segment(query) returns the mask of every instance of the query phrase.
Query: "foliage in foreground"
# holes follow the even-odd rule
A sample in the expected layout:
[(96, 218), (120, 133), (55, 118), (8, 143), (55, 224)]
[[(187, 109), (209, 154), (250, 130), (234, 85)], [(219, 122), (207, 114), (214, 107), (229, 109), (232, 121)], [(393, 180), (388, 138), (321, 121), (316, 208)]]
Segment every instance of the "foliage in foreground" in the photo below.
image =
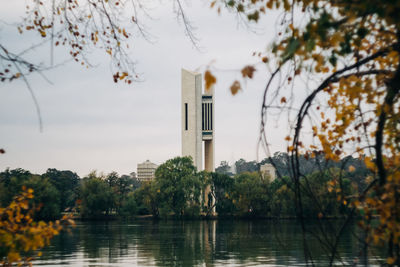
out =
[[(64, 216), (59, 220), (52, 222), (34, 221), (35, 214), (41, 207), (35, 207), (32, 200), (34, 200), (33, 189), (26, 189), (24, 186), (22, 193), (14, 197), (9, 206), (4, 208), (0, 208), (0, 263), (4, 266), (10, 266), (15, 263), (22, 264), (28, 264), (35, 256), (34, 252), (49, 244), (51, 239), (56, 235), (67, 225), (73, 225), (74, 223), (68, 216)], [(40, 251), (37, 256), (41, 255)]]
[[(273, 11), (283, 12), (277, 24), (277, 34), (267, 50), (253, 53), (258, 57), (259, 66), (247, 65), (240, 71), (244, 79), (252, 79), (256, 70), (266, 68), (266, 84), (262, 102), (262, 113), (260, 139), (262, 147), (269, 152), (269, 143), (267, 130), (271, 120), (279, 121), (283, 114), (287, 115), (291, 131), (285, 139), (288, 141), (287, 150), (290, 154), (291, 178), (294, 184), (296, 214), (300, 221), (305, 235), (312, 233), (313, 229), (309, 229), (302, 219), (304, 215), (304, 196), (314, 194), (302, 186), (301, 180), (306, 178), (301, 169), (300, 156), (313, 157), (322, 152), (327, 160), (338, 161), (350, 155), (355, 155), (364, 160), (372, 174), (363, 191), (350, 197), (339, 196), (338, 201), (352, 209), (348, 220), (343, 223), (343, 228), (354, 214), (364, 218), (360, 224), (368, 234), (362, 238), (367, 245), (380, 245), (387, 248), (387, 264), (400, 266), (400, 144), (400, 132), (399, 128), (400, 106), (400, 2), (389, 0), (361, 0), (357, 1), (305, 0), (290, 1), (286, 0), (211, 0), (211, 7), (226, 8), (236, 13), (250, 23), (259, 23)], [(321, 245), (325, 243), (331, 255), (330, 266), (338, 255), (335, 245), (341, 237), (338, 231), (336, 241), (324, 239)], [(217, 80), (209, 70), (205, 74), (206, 87), (212, 86)], [(332, 189), (341, 192), (343, 183), (339, 176), (332, 184)], [(241, 91), (241, 81), (234, 81), (231, 87), (232, 95)], [(306, 245), (304, 257), (312, 262), (312, 256)], [(380, 219), (378, 224), (372, 224), (370, 219), (377, 215)]]

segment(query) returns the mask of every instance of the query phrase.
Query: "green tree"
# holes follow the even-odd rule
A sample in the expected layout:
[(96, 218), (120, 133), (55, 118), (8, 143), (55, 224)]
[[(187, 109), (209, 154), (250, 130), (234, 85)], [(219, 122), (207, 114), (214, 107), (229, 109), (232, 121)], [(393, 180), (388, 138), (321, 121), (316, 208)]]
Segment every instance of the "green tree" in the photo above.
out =
[(112, 172), (107, 175), (106, 176), (104, 180), (105, 180), (110, 188), (112, 188), (116, 187), (118, 182), (119, 176), (117, 172), (114, 171)]
[(235, 180), (233, 196), (232, 197), (235, 205), (240, 215), (253, 216), (268, 216), (270, 207), (271, 195), (269, 189), (269, 181), (262, 178), (260, 174), (257, 172), (250, 173), (246, 172), (245, 173), (239, 174), (234, 178)]
[(38, 175), (33, 175), (30, 179), (23, 183), (27, 188), (31, 188), (35, 191), (35, 196), (34, 201), (36, 206), (41, 207), (35, 214), (35, 220), (53, 220), (57, 219), (61, 217), (60, 202), (60, 193), (55, 186), (51, 183), (49, 179), (42, 177)]
[(5, 193), (0, 195), (0, 198), (2, 206), (6, 206), (7, 205), (12, 201), (13, 197), (19, 194), (23, 185), (27, 180), (31, 178), (32, 174), (28, 171), (20, 168), (11, 170), (7, 168), (6, 170), (0, 173), (0, 182), (3, 186), (5, 190), (4, 192)]
[[(288, 177), (285, 177), (281, 180), (275, 180), (271, 185), (271, 192), (272, 196), (270, 208), (271, 208), (271, 215), (274, 217), (296, 217), (296, 212), (294, 203), (294, 194), (293, 185)], [(287, 180), (284, 183), (283, 180)]]
[(121, 202), (121, 207), (119, 211), (119, 215), (126, 218), (131, 217), (137, 214), (138, 212), (138, 206), (136, 202), (135, 196), (132, 191), (131, 193), (130, 193), (124, 197), (122, 204)]
[(215, 172), (218, 173), (229, 175), (233, 175), (231, 168), (231, 167), (227, 161), (221, 161), (219, 166), (215, 169)]
[(245, 172), (255, 172), (259, 170), (259, 166), (256, 161), (250, 161), (248, 162), (242, 158), (235, 162), (236, 173), (239, 174)]
[(114, 206), (115, 201), (113, 191), (108, 185), (101, 177), (97, 177), (95, 173), (91, 173), (88, 178), (84, 178), (81, 191), (81, 213), (82, 217), (87, 218), (97, 218), (105, 215), (109, 215)]
[(216, 173), (211, 173), (211, 188), (215, 199), (216, 211), (219, 216), (228, 215), (233, 215), (236, 210), (232, 200), (235, 179), (231, 177), (226, 174)]
[(78, 189), (80, 178), (76, 173), (69, 171), (60, 171), (56, 169), (48, 169), (42, 176), (49, 179), (49, 180), (57, 189), (60, 195), (60, 207), (61, 211), (75, 207), (75, 203), (77, 199), (78, 195)]
[(21, 169), (8, 170), (8, 169), (1, 173), (0, 174), (0, 190), (4, 191), (0, 196), (1, 205), (4, 206), (8, 205), (14, 197), (21, 194), (23, 186), (34, 189), (36, 196), (34, 200), (36, 205), (42, 208), (35, 213), (35, 220), (53, 220), (58, 218), (61, 216), (60, 203), (60, 193), (54, 185), (50, 181), (48, 178), (33, 174), (28, 171)]
[(159, 204), (164, 213), (169, 213), (173, 212), (176, 216), (182, 216), (186, 213), (190, 213), (193, 215), (198, 215), (201, 207), (200, 198), (203, 187), (203, 183), (200, 179), (195, 167), (190, 157), (177, 157), (167, 161), (158, 167), (155, 173), (155, 181), (157, 192), (159, 195)]
[(304, 216), (308, 218), (314, 218), (328, 216), (344, 216), (348, 210), (345, 205), (337, 201), (337, 197), (347, 199), (351, 194), (352, 190), (350, 184), (350, 180), (345, 178), (341, 179), (342, 184), (337, 186), (336, 182), (340, 173), (339, 169), (333, 168), (323, 171), (325, 172), (315, 172), (309, 175), (305, 178), (301, 180), (301, 184), (304, 210)]
[[(114, 192), (116, 192), (116, 205), (117, 213), (120, 213), (120, 209), (126, 206), (126, 201), (134, 203), (132, 202), (133, 196), (131, 193), (133, 190), (133, 182), (134, 184), (133, 178), (127, 175), (122, 175), (117, 179)], [(126, 207), (125, 210), (126, 212)]]
[(158, 188), (155, 182), (154, 181), (151, 181), (147, 182), (143, 182), (141, 186), (141, 187), (134, 191), (134, 193), (135, 201), (138, 207), (138, 214), (152, 214), (152, 215), (157, 217), (159, 214), (159, 210), (158, 205), (159, 207), (158, 194)]

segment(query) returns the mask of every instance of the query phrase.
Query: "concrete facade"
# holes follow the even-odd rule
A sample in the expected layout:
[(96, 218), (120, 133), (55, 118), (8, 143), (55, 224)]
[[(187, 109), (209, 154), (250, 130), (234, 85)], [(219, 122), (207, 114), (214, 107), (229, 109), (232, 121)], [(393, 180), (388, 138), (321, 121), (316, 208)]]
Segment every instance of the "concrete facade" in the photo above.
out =
[(202, 112), (201, 108), (202, 96), (202, 74), (192, 72), (182, 69), (181, 82), (182, 94), (181, 92), (182, 100), (182, 156), (191, 156), (194, 164), (198, 170), (202, 170), (203, 163), (202, 158)]
[(272, 164), (268, 163), (267, 163), (260, 166), (260, 171), (261, 173), (263, 178), (265, 178), (269, 177), (271, 182), (275, 180), (276, 178), (276, 171)]
[[(215, 171), (214, 154), (214, 131), (215, 127), (214, 118), (214, 89), (205, 90), (203, 94), (202, 85), (202, 76), (201, 74), (182, 69), (181, 73), (182, 119), (182, 156), (191, 156), (198, 171), (205, 170), (211, 172)], [(208, 194), (211, 188), (207, 188), (204, 193), (205, 197), (205, 203), (208, 203)], [(214, 205), (214, 199), (211, 199), (211, 204)], [(204, 143), (204, 159), (203, 156), (203, 141)]]
[(146, 161), (137, 165), (137, 179), (141, 181), (149, 181), (155, 178), (155, 171), (157, 168), (159, 166), (153, 163), (148, 160), (146, 160)]

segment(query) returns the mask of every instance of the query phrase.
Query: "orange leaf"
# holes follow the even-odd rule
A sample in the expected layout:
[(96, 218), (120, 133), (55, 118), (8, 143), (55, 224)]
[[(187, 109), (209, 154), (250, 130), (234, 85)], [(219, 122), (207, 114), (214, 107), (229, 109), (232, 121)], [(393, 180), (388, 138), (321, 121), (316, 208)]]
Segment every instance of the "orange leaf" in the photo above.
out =
[(42, 37), (46, 37), (46, 32), (40, 29), (37, 31), (39, 31)]
[(206, 90), (209, 90), (216, 82), (216, 78), (208, 69), (205, 73), (204, 77)]
[(231, 86), (230, 88), (232, 95), (236, 95), (237, 93), (241, 88), (241, 86), (239, 82), (238, 81), (234, 81), (234, 82)]
[(253, 66), (247, 65), (249, 66), (244, 67), (241, 71), (243, 77), (246, 78), (246, 77), (251, 79), (253, 78), (253, 74), (256, 70)]
[(396, 259), (392, 257), (388, 257), (390, 258), (387, 258), (387, 263), (390, 265), (394, 264), (395, 260)]

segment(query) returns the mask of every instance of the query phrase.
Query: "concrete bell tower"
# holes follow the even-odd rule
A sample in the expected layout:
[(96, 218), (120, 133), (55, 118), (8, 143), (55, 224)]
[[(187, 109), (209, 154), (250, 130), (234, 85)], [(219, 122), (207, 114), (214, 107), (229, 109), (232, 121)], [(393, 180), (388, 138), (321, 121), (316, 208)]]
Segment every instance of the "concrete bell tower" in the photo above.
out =
[[(211, 88), (203, 92), (202, 87), (202, 76), (201, 74), (182, 69), (181, 75), (182, 101), (182, 156), (191, 156), (198, 171), (203, 170), (203, 141), (204, 143), (204, 170), (211, 172), (215, 171), (214, 156), (214, 130), (215, 126), (214, 119), (214, 88)], [(205, 203), (208, 203), (208, 195), (210, 188), (205, 191)], [(215, 202), (212, 199), (212, 204)]]

